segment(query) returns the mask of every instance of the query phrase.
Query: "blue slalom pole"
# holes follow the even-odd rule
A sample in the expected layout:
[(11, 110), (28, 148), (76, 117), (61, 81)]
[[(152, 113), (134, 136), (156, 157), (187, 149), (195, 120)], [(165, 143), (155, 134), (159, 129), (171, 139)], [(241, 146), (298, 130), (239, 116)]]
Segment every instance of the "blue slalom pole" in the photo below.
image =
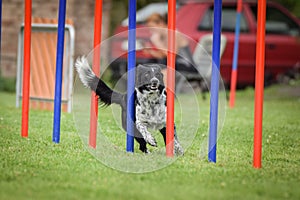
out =
[(1, 46), (2, 42), (1, 44), (2, 40), (2, 0), (0, 0), (0, 63), (1, 61)]
[(209, 162), (216, 162), (216, 151), (217, 139), (218, 117), (218, 100), (219, 84), (220, 62), (220, 51), (221, 29), (222, 7), (222, 0), (214, 0), (214, 21), (213, 36), (212, 59), (212, 69), (211, 86), (210, 109), (210, 118), (209, 137), (208, 158)]
[(58, 143), (59, 143), (60, 139), (60, 128), (61, 108), (61, 104), (62, 82), (62, 77), (64, 46), (64, 37), (65, 27), (66, 5), (66, 0), (60, 0), (59, 3), (58, 23), (57, 38), (57, 44), (56, 65), (56, 74), (55, 89), (54, 106), (54, 110), (53, 131), (53, 142)]
[(240, 26), (242, 7), (242, 0), (238, 0), (236, 18), (235, 35), (234, 46), (234, 50), (232, 66), (230, 90), (229, 107), (232, 108), (234, 107), (235, 101), (235, 97), (237, 78), (238, 59), (239, 45)]
[(237, 70), (237, 62), (238, 56), (239, 42), (240, 26), (241, 13), (237, 13), (236, 16), (236, 22), (235, 35), (234, 48), (234, 52), (233, 63), (232, 68), (233, 70)]
[(129, 23), (128, 44), (128, 61), (127, 88), (127, 128), (126, 147), (126, 151), (129, 152), (134, 152), (134, 124), (133, 120), (135, 116), (134, 95), (135, 87), (135, 76), (136, 54), (135, 46), (136, 36), (136, 0), (130, 0), (129, 3)]

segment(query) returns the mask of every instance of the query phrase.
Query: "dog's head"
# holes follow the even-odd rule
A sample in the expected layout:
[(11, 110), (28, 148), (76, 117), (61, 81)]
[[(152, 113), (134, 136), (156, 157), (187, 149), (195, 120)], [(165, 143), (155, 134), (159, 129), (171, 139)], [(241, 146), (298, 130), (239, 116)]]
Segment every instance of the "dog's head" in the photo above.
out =
[(136, 84), (137, 88), (150, 91), (156, 91), (162, 88), (164, 88), (163, 75), (161, 71), (161, 68), (159, 64), (139, 64), (136, 69)]

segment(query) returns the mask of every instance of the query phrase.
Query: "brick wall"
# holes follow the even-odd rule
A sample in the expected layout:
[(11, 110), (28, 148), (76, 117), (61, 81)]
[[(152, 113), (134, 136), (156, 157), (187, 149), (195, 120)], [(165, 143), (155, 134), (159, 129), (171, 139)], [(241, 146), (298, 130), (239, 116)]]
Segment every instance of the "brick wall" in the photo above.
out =
[[(9, 77), (15, 77), (16, 75), (17, 52), (18, 42), (18, 34), (23, 21), (24, 9), (24, 0), (10, 0), (8, 1), (3, 1), (2, 10), (2, 33), (1, 68), (2, 76)], [(76, 34), (75, 45), (75, 58), (80, 55), (89, 53), (93, 47), (93, 37), (94, 15), (94, 4), (95, 0), (67, 0), (67, 18), (73, 20)], [(32, 0), (32, 17), (53, 18), (57, 18), (58, 14), (58, 0)], [(103, 8), (102, 39), (107, 38), (109, 33), (110, 17), (111, 0), (103, 0)]]

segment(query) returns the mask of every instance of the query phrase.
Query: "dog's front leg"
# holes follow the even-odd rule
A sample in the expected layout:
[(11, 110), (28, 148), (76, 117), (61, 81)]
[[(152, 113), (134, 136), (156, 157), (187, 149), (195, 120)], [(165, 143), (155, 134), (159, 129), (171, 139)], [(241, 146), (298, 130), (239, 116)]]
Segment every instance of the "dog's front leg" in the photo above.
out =
[[(177, 155), (183, 155), (184, 153), (184, 151), (178, 139), (176, 132), (176, 128), (174, 125), (174, 153)], [(165, 127), (160, 130), (160, 131), (163, 136), (165, 144), (166, 146), (166, 127)]]
[(137, 129), (141, 134), (147, 143), (148, 143), (152, 146), (155, 146), (156, 148), (157, 144), (155, 139), (147, 129), (147, 128), (146, 124), (143, 123), (139, 121), (136, 121), (136, 127)]

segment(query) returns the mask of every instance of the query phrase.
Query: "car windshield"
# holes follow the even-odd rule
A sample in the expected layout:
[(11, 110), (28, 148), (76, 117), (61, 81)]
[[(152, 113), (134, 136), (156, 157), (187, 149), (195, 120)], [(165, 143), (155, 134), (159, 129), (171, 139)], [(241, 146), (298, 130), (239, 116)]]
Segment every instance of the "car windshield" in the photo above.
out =
[[(266, 30), (267, 34), (276, 34), (291, 35), (295, 35), (295, 36), (299, 35), (300, 29), (300, 28), (297, 23), (292, 20), (285, 14), (278, 9), (274, 7), (267, 7), (266, 12)], [(251, 6), (251, 9), (256, 19), (257, 17), (257, 6)]]
[[(222, 8), (222, 31), (229, 32), (233, 32), (235, 31), (236, 11), (236, 7), (234, 6), (229, 6), (231, 7), (226, 7)], [(206, 12), (203, 18), (199, 24), (198, 29), (199, 30), (205, 30), (212, 31), (213, 27), (213, 7), (210, 7)], [(248, 32), (248, 26), (247, 24), (244, 16), (242, 12), (240, 24), (240, 31), (243, 32)]]

